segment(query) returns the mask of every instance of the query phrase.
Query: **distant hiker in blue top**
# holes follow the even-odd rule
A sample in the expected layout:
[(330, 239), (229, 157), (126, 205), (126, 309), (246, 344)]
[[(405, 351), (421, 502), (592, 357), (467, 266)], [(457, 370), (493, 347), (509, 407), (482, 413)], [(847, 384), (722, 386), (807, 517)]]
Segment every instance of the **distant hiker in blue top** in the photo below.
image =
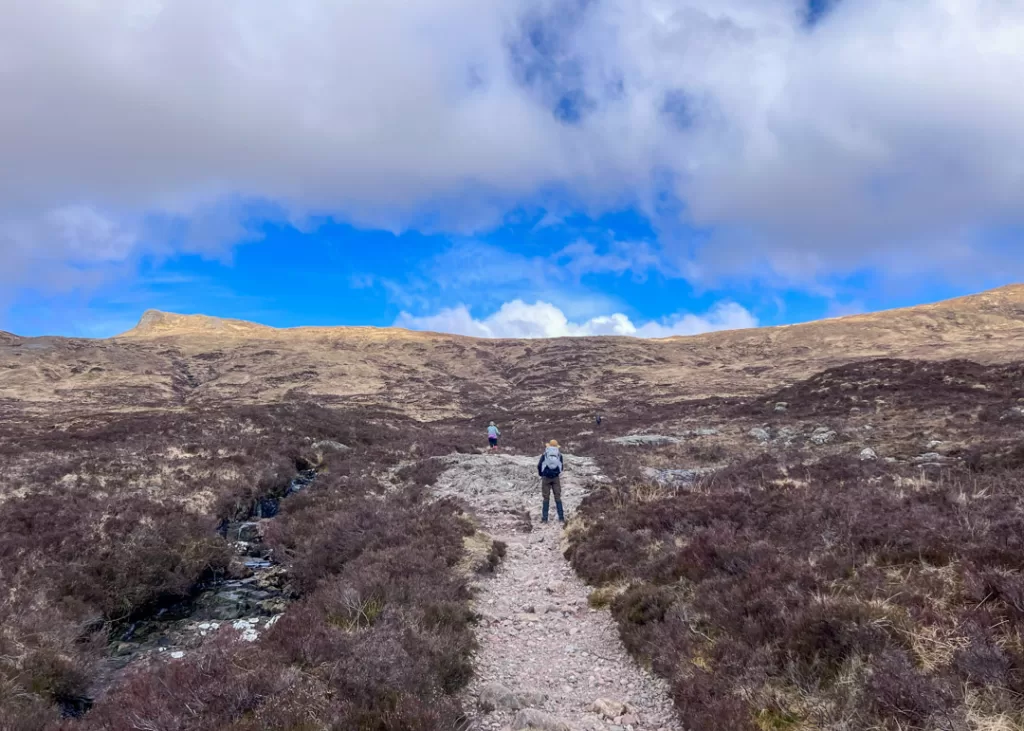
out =
[(487, 430), (490, 449), (497, 449), (498, 439), (500, 436), (500, 431), (492, 420), (489, 425)]

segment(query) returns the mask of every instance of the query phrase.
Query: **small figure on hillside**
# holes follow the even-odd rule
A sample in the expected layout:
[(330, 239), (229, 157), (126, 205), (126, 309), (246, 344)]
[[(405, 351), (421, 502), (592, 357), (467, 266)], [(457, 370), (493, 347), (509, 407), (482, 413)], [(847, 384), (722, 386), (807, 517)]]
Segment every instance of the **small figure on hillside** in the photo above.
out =
[(602, 415), (598, 412), (595, 416), (595, 420), (597, 427), (600, 427), (602, 422)]
[(500, 436), (500, 431), (492, 420), (489, 425), (487, 430), (488, 436), (488, 440), (491, 450), (497, 449), (498, 439)]
[(560, 475), (564, 468), (564, 460), (556, 440), (551, 440), (547, 445), (538, 463), (538, 473), (542, 480), (542, 523), (548, 523), (550, 495), (553, 491), (559, 521), (564, 524), (565, 520), (561, 498)]

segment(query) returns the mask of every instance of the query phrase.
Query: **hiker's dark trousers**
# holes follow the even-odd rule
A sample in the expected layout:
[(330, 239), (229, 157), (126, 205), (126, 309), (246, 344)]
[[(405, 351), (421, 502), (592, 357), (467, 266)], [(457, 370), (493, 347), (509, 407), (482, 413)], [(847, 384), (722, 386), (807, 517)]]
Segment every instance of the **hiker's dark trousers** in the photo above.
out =
[(556, 503), (561, 503), (561, 490), (560, 479), (559, 477), (549, 478), (544, 477), (542, 480), (542, 494), (544, 503), (549, 503), (550, 495), (553, 491)]

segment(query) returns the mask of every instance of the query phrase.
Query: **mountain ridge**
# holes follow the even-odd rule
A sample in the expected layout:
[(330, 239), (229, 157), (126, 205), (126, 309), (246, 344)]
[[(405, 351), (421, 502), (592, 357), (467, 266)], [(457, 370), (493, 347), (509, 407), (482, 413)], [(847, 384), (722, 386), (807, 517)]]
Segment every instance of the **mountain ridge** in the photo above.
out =
[[(348, 334), (373, 335), (396, 334), (411, 338), (426, 337), (461, 338), (472, 340), (527, 340), (531, 338), (486, 338), (435, 331), (422, 331), (390, 326), (359, 326), (343, 325), (278, 327), (236, 318), (224, 318), (202, 314), (183, 314), (151, 309), (144, 313), (135, 327), (110, 339), (166, 337), (207, 333), (266, 335), (264, 336)], [(716, 331), (696, 334), (646, 339), (653, 342), (662, 341), (689, 340), (719, 333), (784, 330), (819, 325), (852, 324), (869, 323), (906, 315), (921, 316), (964, 308), (983, 312), (998, 313), (1000, 309), (1013, 304), (1019, 305), (1019, 314), (1024, 318), (1024, 282), (972, 294), (930, 303), (779, 325)], [(565, 336), (565, 339), (630, 337), (619, 335), (595, 335), (591, 336)]]
[(105, 340), (0, 337), (0, 401), (43, 412), (47, 404), (61, 404), (70, 409), (132, 409), (236, 403), (262, 404), (304, 399), (327, 405), (361, 403), (394, 409), (421, 419), (456, 417), (482, 408), (518, 412), (542, 408), (554, 397), (588, 411), (619, 400), (656, 405), (717, 396), (743, 396), (782, 386), (839, 364), (882, 358), (925, 360), (968, 359), (983, 363), (1004, 363), (1019, 359), (1024, 345), (1024, 285), (1013, 286), (928, 305), (793, 325), (718, 332), (654, 340), (617, 336), (540, 339), (487, 339), (388, 328), (344, 327), (277, 329), (243, 321), (151, 311), (129, 333)]

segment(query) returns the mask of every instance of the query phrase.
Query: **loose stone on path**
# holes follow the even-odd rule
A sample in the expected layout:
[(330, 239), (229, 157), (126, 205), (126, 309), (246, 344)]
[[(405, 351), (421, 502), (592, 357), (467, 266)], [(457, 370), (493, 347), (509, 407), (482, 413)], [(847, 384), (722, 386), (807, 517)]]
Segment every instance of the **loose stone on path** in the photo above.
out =
[[(477, 673), (462, 697), (474, 731), (516, 731), (521, 728), (579, 731), (680, 730), (664, 681), (638, 667), (623, 649), (609, 612), (588, 607), (588, 588), (575, 574), (563, 556), (562, 526), (555, 520), (546, 525), (540, 523), (540, 487), (536, 472), (536, 457), (489, 455), (453, 455), (436, 488), (442, 494), (462, 497), (474, 511), (484, 530), (508, 545), (507, 555), (493, 576), (480, 579), (474, 609), (482, 618), (476, 634), (479, 646), (474, 662)], [(564, 506), (570, 518), (591, 485), (601, 478), (592, 460), (566, 455), (567, 469), (562, 478)], [(528, 509), (533, 520), (533, 532), (525, 533), (516, 514)]]

